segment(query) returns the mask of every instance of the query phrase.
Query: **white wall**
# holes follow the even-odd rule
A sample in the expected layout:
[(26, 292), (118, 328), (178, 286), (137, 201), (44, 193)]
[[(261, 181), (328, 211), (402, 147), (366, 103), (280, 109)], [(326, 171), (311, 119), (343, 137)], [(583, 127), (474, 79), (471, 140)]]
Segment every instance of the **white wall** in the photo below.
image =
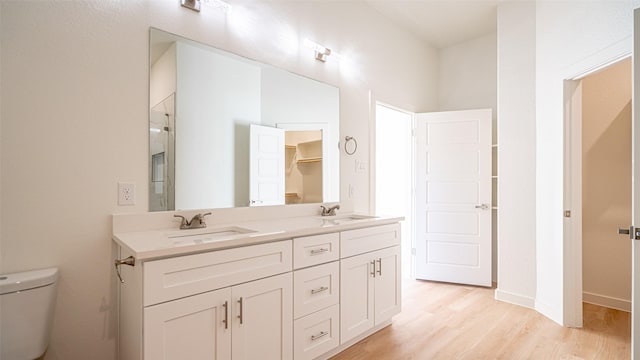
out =
[[(1, 173), (0, 271), (9, 272), (57, 265), (61, 271), (52, 342), (46, 359), (115, 359), (116, 284), (112, 266), (111, 213), (147, 211), (149, 78), (148, 59), (149, 26), (153, 26), (293, 71), (340, 87), (341, 135), (357, 136), (360, 147), (356, 157), (341, 156), (341, 199), (346, 199), (347, 184), (353, 184), (359, 191), (353, 200), (355, 210), (368, 210), (369, 173), (355, 173), (353, 158), (369, 161), (369, 137), (370, 95), (413, 111), (436, 109), (437, 52), (395, 26), (365, 4), (354, 2), (235, 2), (233, 11), (228, 16), (207, 7), (199, 14), (180, 7), (178, 0), (150, 2), (60, 2), (0, 1), (0, 135)], [(300, 46), (306, 36), (347, 56), (351, 61), (321, 63), (314, 60), (312, 51)], [(137, 205), (128, 207), (117, 207), (117, 181), (130, 181), (137, 184)]]
[[(439, 55), (439, 61), (440, 65), (438, 95), (440, 111), (449, 111), (488, 108), (492, 108), (492, 143), (497, 144), (497, 33), (492, 33), (450, 47), (441, 49)], [(492, 280), (497, 282), (498, 245), (497, 240), (497, 229), (492, 229)], [(493, 228), (497, 225), (497, 211), (492, 209), (493, 217)], [(497, 174), (497, 162), (494, 161), (492, 174)]]
[(631, 208), (632, 190), (631, 174), (632, 155), (631, 134), (632, 102), (632, 85), (631, 59), (630, 58), (600, 72), (582, 79), (582, 198), (583, 204), (582, 227), (583, 271), (583, 301), (629, 311), (631, 310), (632, 252), (631, 241), (626, 237), (617, 236), (615, 230), (629, 223), (632, 216)]
[(545, 315), (560, 323), (565, 322), (564, 303), (564, 278), (560, 276), (569, 264), (564, 256), (563, 223), (563, 80), (610, 61), (624, 53), (631, 53), (631, 43), (633, 6), (632, 1), (602, 2), (538, 2), (536, 8), (536, 173), (536, 246), (537, 268), (536, 308)]
[[(564, 274), (568, 265), (564, 250), (563, 227), (563, 136), (563, 92), (565, 80), (619, 57), (631, 51), (632, 10), (637, 1), (597, 1), (592, 2), (505, 2), (500, 4), (498, 10), (498, 83), (500, 180), (499, 185), (499, 234), (498, 297), (511, 298), (513, 302), (525, 304), (532, 301), (537, 310), (559, 323), (565, 323)], [(531, 271), (534, 260), (535, 272)]]
[(498, 62), (498, 153), (499, 162), (498, 179), (498, 287), (495, 298), (529, 307), (534, 307), (536, 279), (535, 236), (536, 185), (535, 180), (535, 45), (535, 4), (528, 2), (506, 2), (498, 6), (498, 32), (497, 36)]
[(439, 53), (439, 66), (438, 109), (441, 111), (466, 110), (470, 109), (487, 108), (493, 109), (495, 118), (497, 103), (497, 33), (492, 33), (453, 46), (441, 49)]

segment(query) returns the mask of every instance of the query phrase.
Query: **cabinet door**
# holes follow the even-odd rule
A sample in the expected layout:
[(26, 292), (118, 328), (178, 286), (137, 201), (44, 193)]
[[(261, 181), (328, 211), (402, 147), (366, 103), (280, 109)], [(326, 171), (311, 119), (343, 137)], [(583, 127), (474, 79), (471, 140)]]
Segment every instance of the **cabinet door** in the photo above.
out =
[(231, 359), (231, 323), (224, 320), (231, 320), (230, 304), (231, 296), (231, 288), (225, 288), (148, 307), (144, 309), (144, 358), (150, 360), (164, 359), (169, 360)]
[(292, 336), (293, 324), (292, 283), (292, 273), (284, 274), (239, 285), (232, 286), (233, 310), (233, 327), (232, 352), (234, 360), (252, 360), (256, 359), (267, 360), (292, 360), (293, 340)]
[(374, 294), (374, 282), (373, 274), (374, 266), (373, 262), (374, 258), (370, 253), (368, 253), (341, 260), (340, 289), (340, 336), (341, 344), (343, 344), (360, 334), (374, 326), (374, 306), (373, 302)]
[(399, 313), (401, 309), (401, 292), (400, 259), (400, 247), (397, 246), (381, 250), (374, 252), (371, 256), (376, 260), (375, 291), (375, 298), (374, 302), (375, 312), (375, 324), (376, 326), (390, 319), (395, 315)]

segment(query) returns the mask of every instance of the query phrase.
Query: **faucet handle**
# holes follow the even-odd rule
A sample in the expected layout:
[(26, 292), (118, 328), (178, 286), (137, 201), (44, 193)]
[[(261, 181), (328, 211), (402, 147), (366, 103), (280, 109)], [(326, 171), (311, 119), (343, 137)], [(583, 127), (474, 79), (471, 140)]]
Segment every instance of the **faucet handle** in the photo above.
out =
[(340, 209), (340, 205), (338, 204), (332, 206), (327, 208), (326, 206), (322, 205), (320, 205), (321, 209), (322, 209), (321, 214), (323, 216), (334, 216), (336, 215), (335, 211), (338, 209)]
[(197, 225), (201, 225), (201, 227), (206, 227), (206, 223), (204, 221), (204, 217), (213, 214), (210, 212), (206, 212), (208, 213), (200, 214), (202, 213), (197, 214), (191, 219), (190, 224), (193, 226)]
[(181, 218), (181, 228), (185, 227), (190, 225), (190, 223), (184, 216), (180, 215), (174, 214), (174, 217)]

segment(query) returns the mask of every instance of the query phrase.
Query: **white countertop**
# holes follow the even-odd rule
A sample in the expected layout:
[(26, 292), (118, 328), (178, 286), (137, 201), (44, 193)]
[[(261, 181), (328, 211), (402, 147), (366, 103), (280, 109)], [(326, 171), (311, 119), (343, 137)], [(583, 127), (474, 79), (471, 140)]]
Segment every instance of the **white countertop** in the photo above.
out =
[(336, 216), (305, 216), (218, 224), (199, 229), (181, 230), (176, 227), (153, 230), (125, 232), (114, 232), (113, 240), (130, 252), (139, 261), (146, 261), (161, 258), (249, 245), (293, 238), (355, 229), (371, 226), (390, 224), (403, 220), (403, 217), (383, 216), (372, 216), (356, 214), (340, 214)]

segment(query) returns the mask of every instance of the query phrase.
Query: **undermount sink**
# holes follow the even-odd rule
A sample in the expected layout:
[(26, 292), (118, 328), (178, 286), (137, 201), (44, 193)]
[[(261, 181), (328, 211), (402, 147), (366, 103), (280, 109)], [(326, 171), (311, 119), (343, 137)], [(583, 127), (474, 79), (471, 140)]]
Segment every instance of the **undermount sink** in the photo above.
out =
[(204, 243), (229, 239), (239, 235), (257, 232), (255, 230), (234, 226), (211, 229), (183, 230), (167, 233), (167, 237), (173, 240), (174, 245), (186, 245)]
[(354, 215), (349, 215), (323, 218), (324, 226), (339, 225), (359, 220), (364, 220), (376, 218), (376, 216), (364, 215), (360, 215), (352, 214)]

